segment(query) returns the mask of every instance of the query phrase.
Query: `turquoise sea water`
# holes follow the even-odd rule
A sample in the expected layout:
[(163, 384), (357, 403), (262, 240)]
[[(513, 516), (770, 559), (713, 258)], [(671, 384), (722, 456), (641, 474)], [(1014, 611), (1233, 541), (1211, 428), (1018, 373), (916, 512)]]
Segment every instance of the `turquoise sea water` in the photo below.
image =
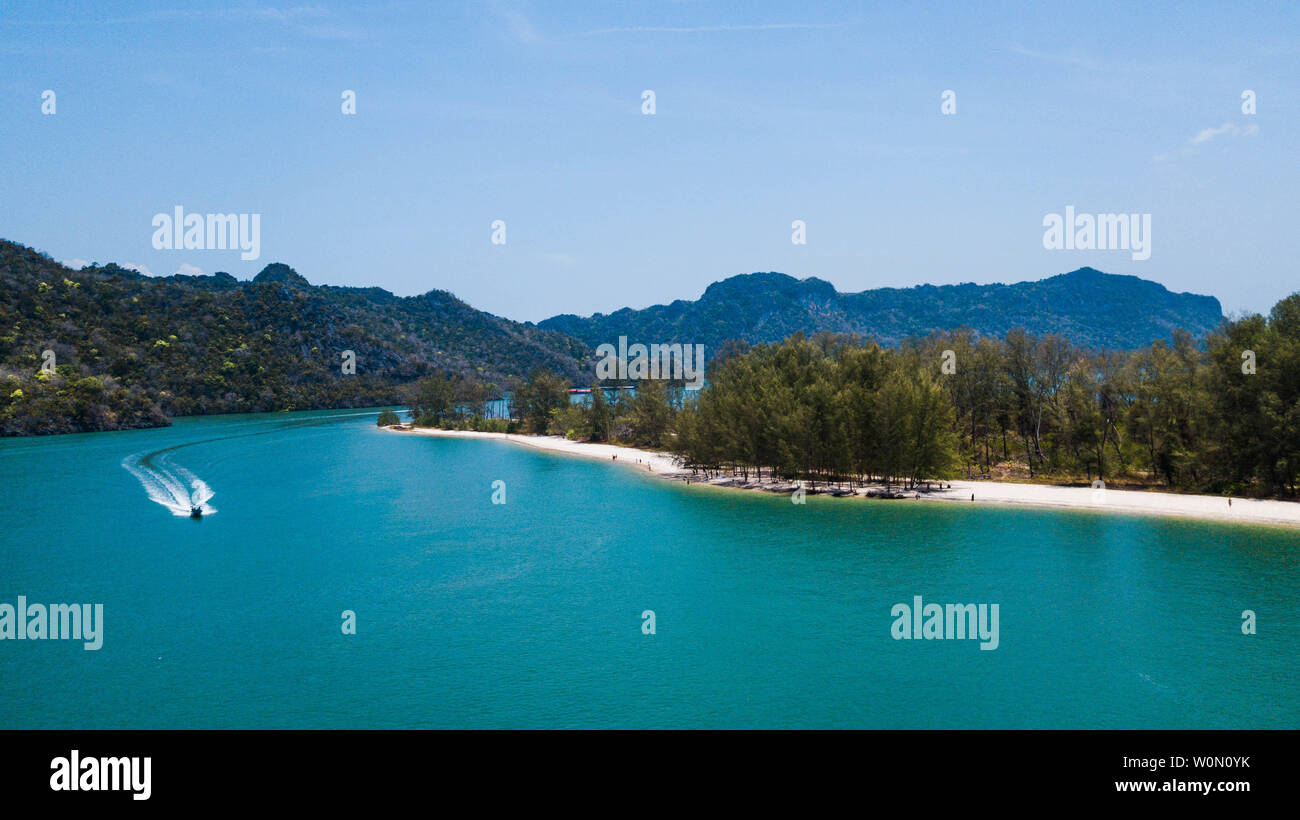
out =
[[(0, 602), (103, 603), (105, 643), (96, 653), (73, 641), (0, 641), (0, 728), (433, 727), (1299, 728), (1300, 724), (1300, 533), (1280, 529), (1060, 511), (817, 498), (796, 506), (786, 497), (688, 487), (598, 461), (547, 454), (501, 442), (404, 436), (376, 430), (373, 414), (341, 411), (183, 419), (166, 429), (0, 441)], [(891, 608), (917, 595), (932, 603), (999, 603), (999, 648), (987, 652), (970, 640), (893, 640)], [(169, 480), (190, 489), (195, 478), (212, 490), (205, 519), (193, 521), (167, 508)], [(1242, 635), (1241, 612), (1258, 615), (1258, 635)], [(342, 611), (356, 611), (357, 635), (341, 634)], [(642, 634), (642, 611), (655, 611), (657, 634)], [(506, 504), (492, 505), (493, 480), (506, 482)]]

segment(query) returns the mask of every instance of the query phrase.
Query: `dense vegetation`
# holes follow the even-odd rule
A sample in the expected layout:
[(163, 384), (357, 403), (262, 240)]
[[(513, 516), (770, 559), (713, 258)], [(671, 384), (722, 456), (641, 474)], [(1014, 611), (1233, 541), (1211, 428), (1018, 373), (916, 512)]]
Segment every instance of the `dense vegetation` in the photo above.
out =
[[(418, 381), (407, 392), (410, 418), (416, 425), (452, 429), (496, 430), (493, 420), (486, 418), (486, 406), (489, 401), (500, 397), (501, 391), (496, 384), (460, 374), (443, 374), (430, 375)], [(560, 381), (559, 377), (547, 374), (547, 378)]]
[(1014, 284), (919, 286), (907, 289), (883, 288), (856, 293), (838, 293), (830, 283), (814, 278), (799, 280), (781, 273), (757, 273), (732, 277), (711, 285), (697, 302), (681, 300), (640, 310), (626, 309), (585, 318), (565, 314), (545, 320), (538, 326), (572, 335), (593, 347), (626, 336), (633, 342), (703, 343), (710, 357), (728, 340), (742, 340), (752, 344), (781, 341), (800, 331), (810, 337), (821, 332), (857, 335), (890, 346), (938, 331), (968, 326), (981, 336), (999, 338), (1017, 327), (1038, 336), (1055, 333), (1091, 349), (1133, 350), (1170, 337), (1175, 329), (1187, 329), (1199, 342), (1223, 321), (1221, 306), (1214, 297), (1172, 293), (1160, 285), (1131, 276), (1116, 276), (1085, 268), (1039, 281)]
[[(674, 420), (683, 403), (684, 386), (681, 382), (639, 381), (636, 391), (607, 391), (598, 383), (593, 383), (586, 402), (571, 402), (568, 380), (539, 369), (523, 380), (511, 380), (505, 393), (498, 386), (458, 375), (435, 375), (421, 379), (410, 389), (409, 416), (416, 426), (495, 432), (521, 432), (557, 435), (588, 441), (615, 442), (647, 447), (665, 447), (671, 445)], [(509, 396), (511, 418), (489, 418), (484, 411), (488, 400)]]
[[(285, 265), (270, 264), (251, 282), (240, 282), (229, 275), (150, 277), (112, 265), (74, 271), (29, 248), (0, 240), (0, 435), (18, 435), (159, 425), (174, 415), (370, 406), (406, 401), (405, 387), (429, 373), (456, 373), (494, 380), (520, 376), (539, 368), (575, 379), (591, 355), (582, 342), (475, 310), (442, 290), (404, 299), (377, 288), (316, 287)], [(355, 352), (355, 374), (343, 373), (343, 352)], [(48, 354), (53, 351), (54, 372), (37, 376)]]
[(899, 483), (959, 476), (1132, 483), (1181, 490), (1295, 498), (1300, 480), (1300, 293), (1279, 302), (1268, 317), (1250, 316), (1224, 324), (1199, 346), (1185, 330), (1134, 352), (1097, 352), (1078, 347), (1055, 333), (1037, 337), (1017, 329), (996, 340), (965, 330), (912, 339), (894, 350), (841, 335), (796, 336), (776, 344), (725, 346), (710, 366), (707, 386), (692, 400), (681, 401), (673, 384), (640, 381), (635, 398), (573, 407), (560, 402), (563, 384), (546, 377), (521, 390), (516, 413), (532, 431), (674, 449), (694, 469), (840, 482), (868, 479)]
[[(1138, 482), (1178, 489), (1294, 497), (1300, 477), (1300, 293), (1278, 303), (1268, 317), (1250, 316), (1207, 330), (1219, 307), (1212, 298), (1170, 294), (1157, 285), (1089, 270), (1017, 286), (932, 288), (838, 296), (827, 284), (772, 274), (735, 278), (711, 287), (700, 302), (584, 320), (594, 342), (628, 336), (641, 341), (689, 340), (713, 346), (707, 386), (696, 395), (679, 383), (639, 381), (635, 392), (593, 389), (587, 404), (569, 403), (568, 386), (591, 383), (591, 348), (577, 339), (478, 312), (441, 290), (405, 299), (379, 289), (314, 287), (286, 265), (270, 264), (250, 283), (222, 274), (152, 278), (112, 265), (73, 271), (28, 248), (0, 240), (0, 435), (52, 433), (166, 424), (169, 415), (404, 404), (417, 424), (490, 430), (522, 430), (674, 450), (694, 469), (830, 481), (870, 478), (896, 483), (959, 475)], [(889, 314), (876, 338), (957, 316), (1026, 318), (1025, 327), (989, 334), (990, 320), (964, 330), (913, 335), (884, 348), (852, 334), (793, 335), (751, 347), (744, 338), (761, 338), (815, 313), (833, 325), (872, 299), (884, 301), (857, 317)], [(1189, 317), (1186, 329), (1122, 352), (1129, 343)], [(513, 393), (512, 419), (489, 418), (489, 402)], [(355, 373), (343, 372), (341, 353), (355, 352)], [(1081, 340), (1103, 337), (1123, 344), (1084, 345)], [(1100, 337), (1079, 330), (1091, 316)]]
[(864, 345), (825, 333), (810, 341), (799, 335), (783, 343), (763, 345), (724, 359), (711, 370), (708, 388), (677, 417), (675, 447), (688, 466), (709, 471), (756, 472), (761, 480), (764, 469), (779, 477), (832, 481), (878, 479), (887, 484), (951, 477), (958, 466), (954, 408), (939, 379), (937, 368), (918, 367), (913, 357), (874, 345)]

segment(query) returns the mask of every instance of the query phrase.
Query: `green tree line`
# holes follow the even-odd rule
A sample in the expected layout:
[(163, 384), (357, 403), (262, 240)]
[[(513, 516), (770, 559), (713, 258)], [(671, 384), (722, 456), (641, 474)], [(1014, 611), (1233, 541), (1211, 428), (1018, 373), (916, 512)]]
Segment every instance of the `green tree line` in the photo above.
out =
[(898, 484), (962, 476), (1045, 481), (1119, 481), (1176, 490), (1295, 498), (1300, 480), (1300, 293), (1280, 301), (1267, 316), (1253, 315), (1227, 322), (1199, 346), (1187, 332), (1131, 352), (1093, 351), (1076, 346), (1057, 334), (1037, 336), (1016, 329), (996, 339), (961, 330), (909, 340), (895, 350), (851, 337), (825, 334), (754, 346), (730, 344), (710, 362), (706, 388), (683, 397), (680, 385), (640, 380), (635, 395), (609, 399), (597, 389), (588, 405), (569, 405), (565, 380), (542, 372), (517, 385), (514, 413), (526, 431), (673, 450), (693, 470), (833, 482), (870, 480)]
[[(442, 373), (420, 379), (408, 389), (408, 414), (414, 425), (454, 429), (558, 435), (583, 441), (614, 442), (655, 449), (670, 446), (683, 396), (681, 381), (638, 381), (636, 391), (611, 391), (609, 395), (599, 382), (592, 383), (586, 403), (571, 403), (569, 379), (538, 369), (527, 378), (507, 381), (505, 391), (498, 385), (460, 374)], [(510, 407), (509, 419), (489, 418), (485, 412), (488, 402), (508, 396)]]

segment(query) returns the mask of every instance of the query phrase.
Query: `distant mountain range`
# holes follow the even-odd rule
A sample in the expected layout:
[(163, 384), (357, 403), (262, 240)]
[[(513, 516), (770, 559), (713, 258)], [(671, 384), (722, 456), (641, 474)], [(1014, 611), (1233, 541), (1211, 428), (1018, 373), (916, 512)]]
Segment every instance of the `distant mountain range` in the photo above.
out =
[[(474, 309), (444, 290), (403, 298), (379, 288), (316, 286), (285, 264), (269, 264), (250, 282), (226, 274), (150, 277), (112, 264), (73, 270), (28, 247), (0, 239), (0, 436), (113, 429), (166, 423), (166, 416), (402, 404), (404, 385), (433, 372), (455, 372), (507, 387), (512, 380), (543, 369), (584, 387), (594, 378), (594, 347), (626, 335), (631, 343), (701, 343), (710, 357), (730, 338), (756, 343), (823, 331), (857, 334), (890, 346), (908, 337), (964, 327), (998, 337), (1019, 326), (1034, 334), (1059, 333), (1081, 347), (1122, 349), (1139, 348), (1183, 328), (1202, 338), (1223, 320), (1219, 302), (1212, 297), (1172, 293), (1156, 283), (1086, 268), (1037, 282), (1003, 285), (924, 286), (840, 294), (826, 281), (768, 272), (737, 276), (712, 284), (700, 299), (583, 318), (565, 314), (534, 324), (515, 322)], [(346, 351), (355, 355), (355, 374), (342, 370)]]
[(541, 321), (539, 327), (570, 335), (593, 347), (627, 335), (629, 342), (703, 343), (710, 357), (729, 338), (753, 343), (780, 341), (799, 331), (809, 335), (822, 331), (856, 334), (890, 347), (907, 338), (966, 327), (986, 336), (1002, 336), (1016, 327), (1038, 336), (1056, 332), (1083, 348), (1129, 350), (1170, 338), (1173, 331), (1181, 328), (1202, 339), (1224, 319), (1219, 301), (1215, 297), (1172, 292), (1158, 284), (1132, 276), (1107, 274), (1088, 267), (1034, 282), (983, 285), (971, 284), (874, 289), (857, 293), (840, 293), (828, 282), (815, 278), (798, 279), (776, 272), (737, 275), (710, 285), (700, 299), (584, 317), (566, 314)]

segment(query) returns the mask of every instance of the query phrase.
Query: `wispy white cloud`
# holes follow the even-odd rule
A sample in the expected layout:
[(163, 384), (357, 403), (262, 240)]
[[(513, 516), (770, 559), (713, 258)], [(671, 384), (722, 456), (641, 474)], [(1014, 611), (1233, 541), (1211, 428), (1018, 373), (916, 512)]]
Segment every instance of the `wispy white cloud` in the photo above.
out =
[(246, 9), (233, 9), (229, 10), (255, 17), (282, 22), (294, 22), (306, 19), (320, 19), (330, 16), (330, 12), (322, 7), (301, 6), (283, 8), (267, 7), (257, 7)]
[(366, 37), (365, 32), (342, 21), (334, 11), (323, 7), (309, 6), (276, 7), (272, 6), (244, 6), (239, 7), (204, 9), (156, 9), (133, 14), (110, 17), (90, 14), (70, 19), (46, 19), (0, 20), (0, 25), (45, 26), (79, 26), (130, 25), (184, 22), (259, 22), (277, 26), (309, 38), (332, 40), (360, 40)]
[(1167, 153), (1158, 154), (1153, 157), (1153, 161), (1157, 163), (1167, 163), (1175, 156), (1190, 156), (1198, 146), (1203, 145), (1225, 135), (1233, 137), (1250, 137), (1259, 134), (1259, 125), (1252, 123), (1242, 126), (1232, 123), (1225, 123), (1217, 127), (1209, 127), (1202, 129), (1190, 138), (1186, 144), (1173, 154)]
[(308, 38), (338, 41), (352, 41), (364, 39), (366, 35), (362, 30), (344, 22), (332, 10), (311, 6), (296, 6), (287, 8), (259, 7), (248, 9), (231, 9), (222, 11), (236, 17), (246, 15), (251, 18), (278, 24)]
[(1198, 132), (1190, 141), (1189, 145), (1197, 145), (1211, 141), (1220, 136), (1227, 134), (1234, 136), (1254, 136), (1259, 132), (1258, 125), (1252, 123), (1244, 128), (1232, 123), (1226, 123), (1216, 128), (1205, 128)]
[(175, 275), (194, 276), (199, 276), (204, 274), (203, 269), (188, 263), (182, 263), (175, 272)]
[(304, 37), (324, 40), (341, 41), (358, 41), (366, 39), (366, 34), (359, 29), (351, 26), (340, 24), (313, 24), (297, 26), (296, 30)]
[(518, 42), (530, 44), (540, 43), (545, 39), (531, 21), (521, 4), (508, 4), (499, 0), (495, 0), (489, 4), (488, 8), (510, 38)]
[(786, 30), (828, 29), (842, 27), (839, 23), (797, 23), (739, 24), (725, 24), (702, 26), (676, 27), (666, 26), (643, 26), (615, 27), (577, 32), (572, 36), (594, 36), (614, 34), (690, 34), (724, 32)]

